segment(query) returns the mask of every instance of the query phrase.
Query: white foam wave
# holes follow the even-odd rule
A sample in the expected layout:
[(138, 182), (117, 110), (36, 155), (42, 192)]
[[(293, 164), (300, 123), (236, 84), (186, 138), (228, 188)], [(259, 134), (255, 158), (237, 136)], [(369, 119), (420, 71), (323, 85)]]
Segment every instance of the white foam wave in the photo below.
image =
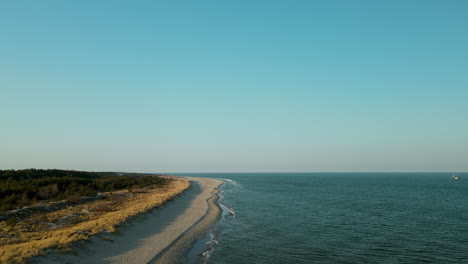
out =
[(225, 205), (221, 203), (220, 202), (221, 207), (225, 210), (234, 218), (236, 215), (235, 211), (231, 208), (230, 208)]
[(214, 245), (212, 244), (217, 245), (219, 243), (216, 238), (216, 237), (217, 236), (212, 233), (210, 233), (210, 240), (206, 243), (209, 245)]
[(239, 186), (241, 185), (236, 182), (236, 181), (229, 179), (222, 179), (228, 183), (232, 184), (234, 186)]
[(207, 263), (208, 263), (210, 257), (214, 250), (215, 246), (219, 243), (216, 238), (216, 236), (212, 233), (210, 233), (210, 240), (206, 242), (207, 249), (200, 255), (204, 258), (203, 259), (202, 263), (206, 264)]

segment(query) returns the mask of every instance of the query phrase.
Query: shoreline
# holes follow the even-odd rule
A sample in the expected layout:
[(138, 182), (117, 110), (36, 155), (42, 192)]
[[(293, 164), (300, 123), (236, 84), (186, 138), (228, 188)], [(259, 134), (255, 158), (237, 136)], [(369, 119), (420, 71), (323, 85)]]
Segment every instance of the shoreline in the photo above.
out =
[[(167, 247), (162, 251), (151, 261), (147, 264), (171, 264), (178, 263), (182, 261), (186, 261), (187, 254), (196, 242), (204, 238), (221, 218), (221, 209), (217, 202), (219, 199), (218, 190), (214, 189), (213, 194), (206, 201), (208, 207), (206, 213), (197, 221), (185, 231)], [(215, 188), (218, 188), (223, 184), (221, 183)]]
[(51, 263), (96, 263), (137, 264), (141, 263), (162, 264), (177, 263), (183, 260), (195, 242), (203, 238), (214, 226), (221, 217), (221, 209), (217, 203), (218, 197), (218, 189), (224, 181), (214, 179), (190, 177), (183, 177), (190, 180), (190, 187), (186, 190), (175, 200), (167, 203), (149, 213), (143, 214), (136, 219), (122, 225), (113, 233), (99, 235), (77, 244), (71, 254), (55, 253), (33, 258), (31, 262), (40, 264)]

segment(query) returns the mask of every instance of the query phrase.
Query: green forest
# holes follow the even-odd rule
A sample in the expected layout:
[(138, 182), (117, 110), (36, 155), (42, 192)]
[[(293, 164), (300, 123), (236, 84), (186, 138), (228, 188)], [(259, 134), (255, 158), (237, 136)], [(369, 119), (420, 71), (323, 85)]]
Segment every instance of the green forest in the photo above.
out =
[(19, 208), (33, 204), (45, 200), (62, 200), (68, 197), (85, 196), (96, 196), (98, 192), (112, 191), (137, 187), (140, 188), (148, 186), (162, 186), (167, 184), (171, 180), (149, 174), (126, 173), (104, 172), (92, 172), (52, 169), (48, 170), (36, 169), (26, 169), (24, 170), (0, 170), (0, 211), (5, 211)]

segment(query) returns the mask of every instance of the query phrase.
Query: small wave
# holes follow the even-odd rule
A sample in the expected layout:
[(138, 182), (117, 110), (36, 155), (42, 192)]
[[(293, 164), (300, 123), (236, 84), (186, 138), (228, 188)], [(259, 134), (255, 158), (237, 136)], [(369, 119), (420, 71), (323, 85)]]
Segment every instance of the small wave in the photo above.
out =
[(232, 185), (237, 187), (241, 185), (236, 182), (236, 181), (229, 179), (222, 179), (226, 182), (232, 184)]
[[(223, 215), (229, 215), (233, 217), (233, 219), (236, 215), (235, 211), (224, 203), (225, 197), (226, 192), (225, 191), (221, 189), (218, 194), (219, 199), (218, 202), (219, 206), (221, 207), (223, 211)], [(226, 182), (223, 185), (229, 184), (238, 187), (236, 186), (240, 186), (238, 183), (230, 179), (222, 179)]]
[(210, 240), (206, 242), (206, 249), (201, 255), (202, 259), (203, 257), (202, 263), (204, 264), (208, 263), (209, 260), (214, 250), (216, 245), (219, 243), (216, 238), (216, 236), (212, 233), (210, 233)]
[(224, 204), (222, 203), (220, 203), (220, 207), (221, 206), (223, 210), (227, 211), (229, 214), (230, 215), (234, 218), (236, 215), (235, 211), (231, 208), (230, 208)]
[(224, 201), (225, 197), (224, 194), (225, 196), (225, 192), (223, 191), (219, 191), (217, 195), (218, 195), (219, 199), (218, 200), (218, 204), (220, 204)]
[(211, 233), (210, 234), (210, 240), (205, 244), (210, 245), (217, 245), (219, 243), (215, 234)]

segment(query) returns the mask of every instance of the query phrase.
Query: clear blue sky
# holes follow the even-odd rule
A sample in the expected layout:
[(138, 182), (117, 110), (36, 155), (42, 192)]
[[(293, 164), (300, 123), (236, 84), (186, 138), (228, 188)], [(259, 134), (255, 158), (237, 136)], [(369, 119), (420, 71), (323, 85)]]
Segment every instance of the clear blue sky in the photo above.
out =
[(0, 1), (0, 169), (41, 168), (157, 172), (358, 171), (468, 171), (468, 1), (395, 1), (250, 1), (11, 1)]

